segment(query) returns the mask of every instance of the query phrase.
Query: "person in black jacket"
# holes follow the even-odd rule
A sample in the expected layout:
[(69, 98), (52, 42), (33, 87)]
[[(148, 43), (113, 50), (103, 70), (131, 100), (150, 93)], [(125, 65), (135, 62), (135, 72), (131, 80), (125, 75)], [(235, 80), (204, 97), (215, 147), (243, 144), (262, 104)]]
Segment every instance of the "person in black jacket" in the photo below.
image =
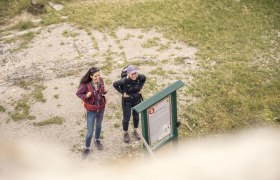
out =
[[(122, 94), (122, 100), (123, 120), (122, 122), (124, 134), (124, 142), (128, 144), (130, 140), (128, 132), (129, 123), (131, 115), (131, 108), (135, 106), (141, 102), (143, 98), (142, 97), (141, 91), (143, 87), (146, 80), (146, 77), (142, 74), (138, 74), (138, 69), (133, 65), (129, 65), (127, 68), (127, 76), (113, 83), (113, 87), (120, 93)], [(133, 119), (134, 129), (133, 133), (137, 140), (140, 140), (140, 138), (136, 130), (137, 130), (139, 123), (139, 113), (138, 113), (134, 110), (132, 111)]]

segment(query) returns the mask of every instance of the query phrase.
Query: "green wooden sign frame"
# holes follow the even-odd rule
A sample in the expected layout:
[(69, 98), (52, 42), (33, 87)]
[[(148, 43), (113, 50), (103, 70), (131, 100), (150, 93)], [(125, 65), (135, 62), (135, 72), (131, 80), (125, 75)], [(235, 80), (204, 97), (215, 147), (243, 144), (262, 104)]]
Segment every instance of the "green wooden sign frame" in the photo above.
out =
[[(148, 99), (133, 107), (132, 109), (139, 113), (141, 113), (142, 133), (144, 138), (153, 151), (157, 149), (163, 145), (171, 141), (177, 142), (178, 140), (177, 119), (177, 97), (176, 90), (183, 86), (185, 84), (180, 80), (178, 80), (158, 93)], [(157, 142), (152, 144), (151, 131), (151, 127), (148, 110), (152, 108), (158, 106), (156, 105), (161, 103), (165, 103), (166, 106), (169, 106), (164, 110), (168, 110), (170, 109), (170, 121), (170, 133), (161, 139)]]

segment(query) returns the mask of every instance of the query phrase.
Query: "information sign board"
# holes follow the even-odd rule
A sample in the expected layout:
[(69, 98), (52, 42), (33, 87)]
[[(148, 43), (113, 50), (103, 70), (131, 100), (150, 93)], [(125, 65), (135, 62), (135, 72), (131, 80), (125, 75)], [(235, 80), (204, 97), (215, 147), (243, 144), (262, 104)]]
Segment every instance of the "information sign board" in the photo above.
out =
[(183, 86), (185, 84), (179, 80), (172, 84), (158, 93), (148, 99), (144, 101), (132, 108), (132, 109), (141, 114), (142, 129), (142, 133), (147, 145), (154, 150), (165, 144), (170, 141), (177, 142), (178, 137), (177, 124), (177, 109), (176, 90)]
[(163, 99), (154, 105), (149, 108), (148, 109), (148, 124), (150, 143), (150, 144), (153, 149), (153, 146), (168, 136), (171, 136), (172, 132), (172, 121), (171, 110), (172, 112), (171, 105), (171, 98), (172, 97), (168, 96)]

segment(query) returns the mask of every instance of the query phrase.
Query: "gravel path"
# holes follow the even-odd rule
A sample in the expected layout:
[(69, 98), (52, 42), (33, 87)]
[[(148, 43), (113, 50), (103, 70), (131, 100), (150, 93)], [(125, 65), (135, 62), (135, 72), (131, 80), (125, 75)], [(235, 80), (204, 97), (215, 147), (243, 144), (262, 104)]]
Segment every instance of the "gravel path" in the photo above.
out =
[[(113, 34), (94, 30), (87, 32), (81, 30), (70, 24), (65, 23), (52, 25), (20, 32), (12, 31), (3, 33), (0, 45), (1, 52), (0, 65), (0, 105), (5, 108), (5, 112), (0, 112), (0, 136), (12, 139), (37, 139), (43, 142), (55, 144), (77, 159), (81, 158), (81, 151), (84, 145), (84, 138), (86, 131), (86, 122), (84, 116), (84, 109), (81, 102), (75, 95), (80, 78), (86, 72), (89, 67), (94, 66), (100, 67), (102, 75), (109, 90), (107, 97), (108, 101), (102, 129), (104, 151), (99, 151), (94, 147), (89, 159), (102, 163), (123, 158), (143, 158), (142, 144), (134, 139), (129, 145), (122, 142), (120, 95), (112, 88), (112, 83), (119, 78), (123, 63), (127, 62), (136, 63), (142, 73), (146, 74), (150, 82), (160, 82), (161, 88), (178, 79), (183, 80), (186, 85), (190, 84), (192, 79), (190, 72), (195, 71), (199, 68), (195, 59), (195, 49), (183, 43), (169, 40), (155, 30), (145, 31), (138, 29), (131, 29), (119, 28)], [(30, 105), (30, 115), (35, 116), (35, 120), (27, 120), (13, 121), (8, 112), (14, 113), (16, 104), (26, 98)], [(53, 124), (44, 126), (35, 126), (34, 124), (56, 116), (63, 117), (65, 121), (60, 125)], [(32, 32), (35, 38), (26, 44), (26, 48), (19, 48), (22, 41), (20, 37)], [(38, 90), (34, 83), (43, 87), (42, 94), (45, 102), (36, 101), (32, 97)], [(171, 76), (167, 75), (157, 75), (157, 71), (175, 73)], [(185, 102), (188, 97), (182, 97), (181, 101)], [(16, 40), (9, 43), (3, 42), (12, 39)], [(145, 94), (146, 98), (152, 94)], [(176, 59), (181, 61), (176, 63)]]

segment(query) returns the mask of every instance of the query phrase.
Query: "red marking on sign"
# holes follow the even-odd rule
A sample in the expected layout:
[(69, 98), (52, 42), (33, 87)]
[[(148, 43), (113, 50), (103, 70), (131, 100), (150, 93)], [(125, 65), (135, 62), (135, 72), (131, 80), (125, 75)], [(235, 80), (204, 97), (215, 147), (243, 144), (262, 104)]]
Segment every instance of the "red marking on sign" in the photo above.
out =
[(149, 114), (153, 114), (155, 111), (155, 109), (154, 108), (150, 108), (149, 110)]

